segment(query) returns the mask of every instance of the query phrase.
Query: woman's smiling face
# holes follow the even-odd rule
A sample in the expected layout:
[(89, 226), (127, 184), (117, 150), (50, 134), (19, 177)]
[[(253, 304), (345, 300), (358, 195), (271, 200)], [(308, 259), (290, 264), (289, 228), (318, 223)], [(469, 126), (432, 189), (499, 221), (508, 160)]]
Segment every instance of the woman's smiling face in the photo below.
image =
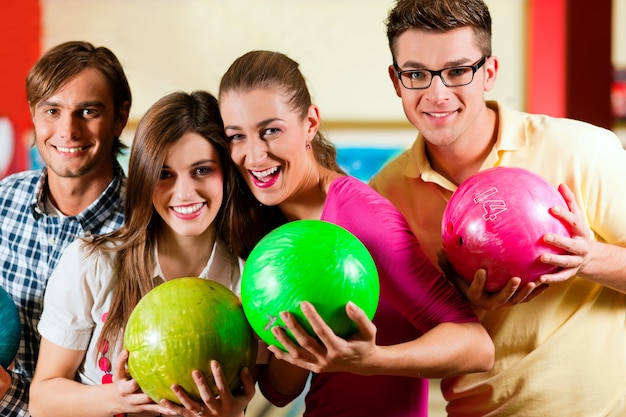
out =
[(197, 133), (187, 133), (171, 146), (168, 151), (160, 177), (153, 194), (153, 204), (158, 214), (174, 233), (183, 236), (198, 236), (206, 232), (213, 224), (223, 201), (223, 175), (218, 153), (211, 143)]
[(312, 110), (317, 118), (317, 109), (312, 105), (308, 114), (304, 117), (291, 108), (285, 95), (278, 89), (270, 88), (259, 88), (247, 91), (233, 90), (220, 96), (220, 109), (224, 122), (226, 134), (230, 142), (231, 157), (238, 167), (256, 198), (262, 203), (269, 206), (278, 205), (295, 196), (316, 169), (313, 152), (307, 151), (307, 143), (311, 142), (317, 130), (317, 123), (310, 120)]

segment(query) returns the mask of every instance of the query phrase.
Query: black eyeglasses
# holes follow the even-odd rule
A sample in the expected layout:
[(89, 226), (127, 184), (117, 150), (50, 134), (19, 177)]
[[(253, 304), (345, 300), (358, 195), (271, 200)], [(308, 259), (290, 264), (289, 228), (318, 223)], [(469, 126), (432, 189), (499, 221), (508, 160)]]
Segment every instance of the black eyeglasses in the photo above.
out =
[(486, 61), (487, 57), (483, 56), (479, 61), (472, 65), (466, 66), (460, 66), (445, 68), (437, 71), (425, 69), (419, 70), (400, 70), (394, 61), (394, 67), (398, 78), (406, 89), (427, 89), (431, 84), (434, 77), (439, 76), (445, 86), (450, 87), (458, 87), (470, 84), (473, 80), (474, 76), (478, 69), (482, 67)]

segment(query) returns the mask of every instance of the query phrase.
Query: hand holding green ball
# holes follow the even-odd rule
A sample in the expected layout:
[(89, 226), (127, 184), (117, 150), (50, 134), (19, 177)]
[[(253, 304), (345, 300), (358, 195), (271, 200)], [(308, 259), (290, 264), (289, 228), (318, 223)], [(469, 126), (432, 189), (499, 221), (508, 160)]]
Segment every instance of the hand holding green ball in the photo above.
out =
[[(286, 327), (280, 316), (280, 312), (289, 312), (310, 335), (315, 336), (314, 332), (300, 308), (302, 301), (309, 301), (324, 320), (338, 336), (345, 338), (357, 331), (356, 324), (345, 314), (346, 305), (350, 300), (359, 306), (371, 320), (377, 308), (380, 290), (377, 269), (369, 252), (359, 239), (342, 227), (321, 220), (299, 220), (282, 225), (263, 238), (254, 248), (247, 260), (242, 277), (241, 294), (243, 309), (250, 324), (260, 338), (268, 344), (284, 349), (271, 332), (274, 326)], [(295, 341), (292, 335), (287, 331), (291, 339)]]

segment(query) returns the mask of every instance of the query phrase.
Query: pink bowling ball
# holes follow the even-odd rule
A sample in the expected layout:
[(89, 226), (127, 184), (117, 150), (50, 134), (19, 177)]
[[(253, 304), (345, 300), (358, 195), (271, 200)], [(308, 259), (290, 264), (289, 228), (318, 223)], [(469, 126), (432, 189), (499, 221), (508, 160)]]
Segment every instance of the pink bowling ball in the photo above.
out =
[(540, 176), (525, 169), (514, 167), (495, 167), (480, 172), (464, 181), (452, 195), (443, 214), (442, 227), (443, 249), (449, 261), (460, 276), (471, 282), (476, 271), (481, 268), (487, 271), (486, 291), (499, 291), (513, 277), (520, 277), (523, 283), (534, 281), (541, 275), (555, 272), (560, 268), (541, 262), (540, 256), (545, 253), (564, 253), (543, 241), (544, 234), (551, 232), (558, 235), (571, 236), (567, 228), (548, 211), (553, 206), (567, 207), (566, 202), (556, 188)]

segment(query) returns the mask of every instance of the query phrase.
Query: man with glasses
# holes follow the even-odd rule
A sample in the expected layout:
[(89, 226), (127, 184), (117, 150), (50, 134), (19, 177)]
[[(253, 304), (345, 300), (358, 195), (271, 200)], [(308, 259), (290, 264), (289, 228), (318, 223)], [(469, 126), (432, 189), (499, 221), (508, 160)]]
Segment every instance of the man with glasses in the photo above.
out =
[(496, 166), (518, 166), (534, 171), (559, 188), (569, 206), (553, 212), (571, 230), (573, 238), (546, 235), (548, 243), (566, 250), (566, 256), (543, 256), (541, 261), (561, 267), (560, 271), (523, 286), (513, 276), (504, 289), (494, 294), (484, 292), (485, 272), (479, 272), (471, 285), (458, 281), (454, 282), (476, 308), (496, 347), (495, 365), (491, 371), (449, 378), (441, 382), (449, 416), (623, 416), (626, 412), (626, 193), (623, 183), (626, 176), (626, 152), (613, 132), (581, 122), (519, 112), (485, 99), (484, 94), (494, 86), (499, 60), (491, 52), (491, 17), (483, 0), (399, 0), (388, 16), (387, 33), (393, 61), (388, 71), (407, 118), (419, 132), (413, 147), (388, 164), (371, 180), (371, 185), (401, 210), (432, 262), (436, 264), (442, 247), (441, 220), (446, 203), (459, 184), (479, 171)]
[(474, 75), (485, 63), (488, 57), (484, 56), (473, 65), (448, 67), (437, 71), (426, 69), (416, 69), (400, 70), (395, 60), (393, 65), (395, 73), (402, 84), (407, 89), (413, 89), (420, 90), (429, 88), (435, 76), (439, 76), (443, 84), (448, 87), (460, 87), (469, 84), (473, 81)]

